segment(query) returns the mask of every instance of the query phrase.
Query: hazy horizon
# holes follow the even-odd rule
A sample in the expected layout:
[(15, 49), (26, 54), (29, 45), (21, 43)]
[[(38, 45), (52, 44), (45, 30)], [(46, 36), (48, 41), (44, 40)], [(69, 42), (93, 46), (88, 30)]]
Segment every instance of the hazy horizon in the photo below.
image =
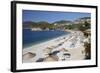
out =
[(51, 11), (44, 11), (30, 10), (23, 10), (22, 15), (23, 15), (22, 18), (23, 23), (24, 22), (29, 21), (36, 22), (45, 21), (50, 23), (54, 23), (53, 22), (62, 20), (73, 21), (79, 18), (86, 17), (91, 17), (91, 14), (90, 13), (86, 13), (74, 12), (65, 12)]

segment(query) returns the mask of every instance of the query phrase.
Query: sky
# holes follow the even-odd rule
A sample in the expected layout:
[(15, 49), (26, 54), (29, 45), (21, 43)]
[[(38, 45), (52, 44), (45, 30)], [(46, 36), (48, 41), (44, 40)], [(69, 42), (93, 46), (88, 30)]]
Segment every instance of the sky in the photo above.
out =
[(92, 15), (90, 13), (86, 13), (72, 12), (65, 12), (51, 11), (43, 11), (29, 10), (23, 10), (22, 15), (23, 22), (28, 21), (38, 22), (42, 21), (46, 21), (50, 23), (52, 23), (56, 21), (64, 20), (68, 20), (73, 21), (79, 18), (85, 17), (89, 17)]

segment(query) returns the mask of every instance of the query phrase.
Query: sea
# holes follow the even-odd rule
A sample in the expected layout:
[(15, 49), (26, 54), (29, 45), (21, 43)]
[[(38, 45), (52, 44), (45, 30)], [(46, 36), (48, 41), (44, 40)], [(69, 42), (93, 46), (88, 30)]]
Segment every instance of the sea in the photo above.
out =
[(47, 31), (49, 30), (46, 31), (33, 31), (29, 29), (23, 29), (23, 50), (26, 46), (27, 47), (40, 43), (51, 40), (58, 37), (68, 34), (70, 33), (68, 32), (57, 30), (53, 30), (55, 31), (51, 30)]

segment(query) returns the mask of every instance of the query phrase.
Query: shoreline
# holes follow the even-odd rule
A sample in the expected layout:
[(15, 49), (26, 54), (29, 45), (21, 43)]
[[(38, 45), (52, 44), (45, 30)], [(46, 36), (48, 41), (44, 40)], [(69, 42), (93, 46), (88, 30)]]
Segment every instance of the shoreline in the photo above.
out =
[[(81, 52), (84, 51), (84, 46), (82, 46), (82, 43), (80, 43), (82, 37), (82, 33), (79, 31), (66, 30), (64, 31), (70, 32), (70, 34), (64, 35), (59, 37), (55, 39), (55, 38), (49, 41), (44, 42), (39, 44), (34, 45), (30, 47), (28, 47), (24, 49), (23, 50), (23, 58), (24, 56), (23, 62), (27, 63), (30, 62), (35, 62), (40, 58), (47, 58), (48, 57), (48, 53), (58, 51), (59, 51), (61, 52), (56, 55), (57, 56), (59, 61), (62, 60), (63, 56), (62, 58), (62, 53), (63, 55), (66, 51), (63, 50), (67, 50), (67, 53), (71, 55), (71, 57), (66, 59), (69, 60), (80, 60), (84, 59), (84, 53)], [(35, 55), (37, 56), (30, 58), (24, 58), (26, 57), (24, 55), (30, 52), (33, 53), (37, 54)], [(72, 44), (76, 45), (72, 47), (73, 46), (69, 46)]]
[(68, 35), (72, 33), (68, 32), (66, 33), (68, 34), (64, 34), (60, 36), (49, 39), (37, 42), (38, 43), (36, 43), (27, 44), (31, 46), (24, 46), (23, 49), (26, 49), (33, 46), (43, 43), (53, 40), (56, 40), (63, 37)]
[(52, 42), (57, 41), (64, 38), (65, 37), (71, 34), (66, 34), (68, 35), (63, 35), (56, 38), (51, 39), (40, 43), (34, 44), (36, 45), (29, 46), (24, 48), (23, 50), (29, 50), (33, 48), (34, 47), (38, 47), (36, 46), (47, 44)]

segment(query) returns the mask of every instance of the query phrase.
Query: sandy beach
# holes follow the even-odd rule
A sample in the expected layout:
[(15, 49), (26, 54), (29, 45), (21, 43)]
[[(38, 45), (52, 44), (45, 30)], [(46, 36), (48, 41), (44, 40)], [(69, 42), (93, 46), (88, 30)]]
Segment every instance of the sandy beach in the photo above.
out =
[[(52, 61), (60, 61), (75, 60), (84, 60), (85, 56), (85, 54), (84, 50), (85, 50), (83, 42), (84, 38), (84, 36), (82, 32), (80, 31), (70, 31), (69, 30), (70, 34), (61, 36), (57, 38), (47, 41), (46, 41), (42, 43), (37, 44), (23, 49), (23, 63), (38, 62), (43, 62), (47, 61), (45, 62)], [(66, 31), (68, 31), (67, 29)]]

